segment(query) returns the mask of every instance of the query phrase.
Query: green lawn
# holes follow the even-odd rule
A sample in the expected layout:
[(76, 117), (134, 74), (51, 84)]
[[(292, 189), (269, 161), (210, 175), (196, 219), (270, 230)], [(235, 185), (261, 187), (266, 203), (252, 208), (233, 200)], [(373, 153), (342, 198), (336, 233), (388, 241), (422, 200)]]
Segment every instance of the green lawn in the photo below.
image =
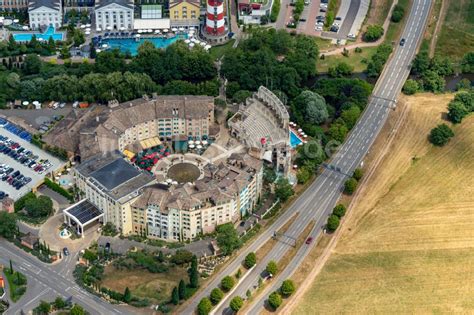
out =
[(332, 41), (328, 39), (324, 39), (320, 37), (314, 37), (314, 39), (318, 47), (320, 52), (325, 51), (334, 47), (336, 46), (330, 42)]
[(435, 53), (451, 57), (454, 59), (461, 59), (464, 55), (466, 53), (474, 50), (474, 1), (470, 0), (445, 0), (447, 8), (446, 17), (440, 32)]
[(235, 39), (231, 39), (230, 41), (223, 45), (217, 46), (213, 46), (209, 51), (213, 59), (218, 59), (222, 57), (229, 49), (232, 49), (232, 47), (235, 41)]
[[(14, 272), (12, 275), (9, 271), (9, 269), (5, 269), (4, 274), (8, 282), (10, 294), (10, 297), (13, 302), (17, 302), (23, 295), (26, 291), (26, 277), (22, 274), (18, 272)], [(20, 278), (24, 279), (24, 285), (18, 285), (16, 284), (16, 280), (18, 276), (18, 273)]]
[(367, 47), (362, 49), (362, 53), (356, 53), (353, 49), (349, 53), (349, 57), (346, 57), (341, 54), (326, 56), (324, 60), (318, 58), (317, 65), (317, 69), (318, 73), (327, 73), (329, 68), (335, 66), (341, 62), (345, 62), (350, 65), (354, 66), (354, 72), (362, 72), (366, 69), (367, 65), (364, 60), (369, 60), (376, 51), (377, 47)]
[(385, 43), (398, 42), (400, 35), (402, 32), (408, 18), (410, 12), (411, 6), (411, 0), (399, 0), (397, 4), (401, 6), (405, 9), (405, 13), (403, 19), (399, 22), (398, 23), (390, 22), (386, 35), (385, 39)]

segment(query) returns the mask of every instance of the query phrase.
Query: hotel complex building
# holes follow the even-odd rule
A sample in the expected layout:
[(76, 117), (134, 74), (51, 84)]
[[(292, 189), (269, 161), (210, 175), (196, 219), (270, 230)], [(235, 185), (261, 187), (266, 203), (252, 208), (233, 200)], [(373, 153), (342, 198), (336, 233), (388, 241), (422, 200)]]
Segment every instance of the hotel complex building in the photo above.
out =
[(62, 24), (62, 0), (34, 0), (29, 2), (28, 11), (30, 28), (33, 29), (45, 28), (51, 25), (58, 29)]
[(134, 23), (134, 6), (133, 1), (125, 0), (97, 0), (95, 7), (95, 15), (96, 27), (101, 29), (105, 31), (108, 30), (132, 30)]
[(213, 232), (217, 225), (238, 221), (244, 215), (251, 212), (253, 208), (257, 203), (261, 193), (263, 168), (261, 161), (246, 154), (232, 154), (226, 162), (218, 165), (208, 164), (204, 167), (204, 173), (202, 177), (193, 183), (188, 183), (177, 186), (171, 186), (160, 184), (152, 185), (146, 188), (143, 193), (131, 206), (132, 210), (133, 232), (153, 238), (158, 238), (171, 241), (191, 240), (199, 235)]

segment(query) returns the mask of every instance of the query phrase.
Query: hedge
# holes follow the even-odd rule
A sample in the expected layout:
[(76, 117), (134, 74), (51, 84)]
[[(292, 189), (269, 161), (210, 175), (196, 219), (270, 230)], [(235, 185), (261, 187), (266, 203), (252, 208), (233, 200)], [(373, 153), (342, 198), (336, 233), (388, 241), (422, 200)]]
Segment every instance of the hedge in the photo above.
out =
[(75, 201), (74, 200), (74, 197), (68, 191), (63, 188), (58, 184), (54, 182), (47, 178), (45, 178), (44, 181), (44, 183), (47, 187), (63, 196), (69, 200), (71, 202)]
[(270, 19), (271, 22), (276, 22), (276, 21), (278, 17), (281, 5), (280, 0), (274, 0), (274, 2), (271, 10)]

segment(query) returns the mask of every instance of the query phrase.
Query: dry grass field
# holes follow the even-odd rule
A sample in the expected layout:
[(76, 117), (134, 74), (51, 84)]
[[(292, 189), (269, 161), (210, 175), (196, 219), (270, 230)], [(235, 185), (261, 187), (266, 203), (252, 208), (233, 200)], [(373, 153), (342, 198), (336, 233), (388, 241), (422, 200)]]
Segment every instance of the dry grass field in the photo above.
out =
[[(344, 224), (341, 238), (328, 261), (307, 292), (295, 304), (294, 314), (365, 314), (474, 313), (474, 183), (474, 115), (469, 116), (461, 125), (453, 126), (456, 136), (443, 148), (432, 147), (427, 141), (429, 130), (442, 121), (447, 104), (454, 96), (447, 94), (442, 95), (420, 94), (415, 96), (400, 98), (408, 108), (408, 113), (385, 157), (374, 174), (360, 192), (361, 196), (351, 210), (352, 214)], [(381, 142), (380, 137), (371, 154), (375, 156)]]
[(168, 273), (151, 273), (146, 270), (141, 269), (127, 270), (121, 270), (117, 269), (111, 265), (110, 265), (105, 268), (105, 276), (102, 282), (102, 286), (122, 293), (128, 286), (133, 296), (137, 296), (143, 298), (147, 298), (156, 303), (166, 301), (171, 297), (171, 292), (181, 279), (187, 279), (186, 271), (182, 268), (176, 268), (170, 269)]

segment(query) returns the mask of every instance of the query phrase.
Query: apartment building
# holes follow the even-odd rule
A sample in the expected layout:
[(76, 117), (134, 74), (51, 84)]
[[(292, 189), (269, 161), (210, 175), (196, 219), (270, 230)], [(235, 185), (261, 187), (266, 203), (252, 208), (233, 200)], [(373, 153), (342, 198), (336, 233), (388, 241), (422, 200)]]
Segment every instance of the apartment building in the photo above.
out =
[(48, 26), (52, 25), (56, 28), (61, 27), (62, 23), (62, 0), (33, 0), (29, 2), (28, 9), (29, 21), (29, 25), (31, 29), (47, 28)]
[(132, 30), (134, 23), (134, 5), (133, 1), (129, 0), (98, 0), (95, 5), (95, 15), (96, 27), (101, 29), (105, 31), (108, 30)]
[(199, 27), (200, 8), (201, 8), (199, 0), (170, 0), (169, 5), (169, 11), (171, 23), (172, 27), (190, 27), (188, 26)]

